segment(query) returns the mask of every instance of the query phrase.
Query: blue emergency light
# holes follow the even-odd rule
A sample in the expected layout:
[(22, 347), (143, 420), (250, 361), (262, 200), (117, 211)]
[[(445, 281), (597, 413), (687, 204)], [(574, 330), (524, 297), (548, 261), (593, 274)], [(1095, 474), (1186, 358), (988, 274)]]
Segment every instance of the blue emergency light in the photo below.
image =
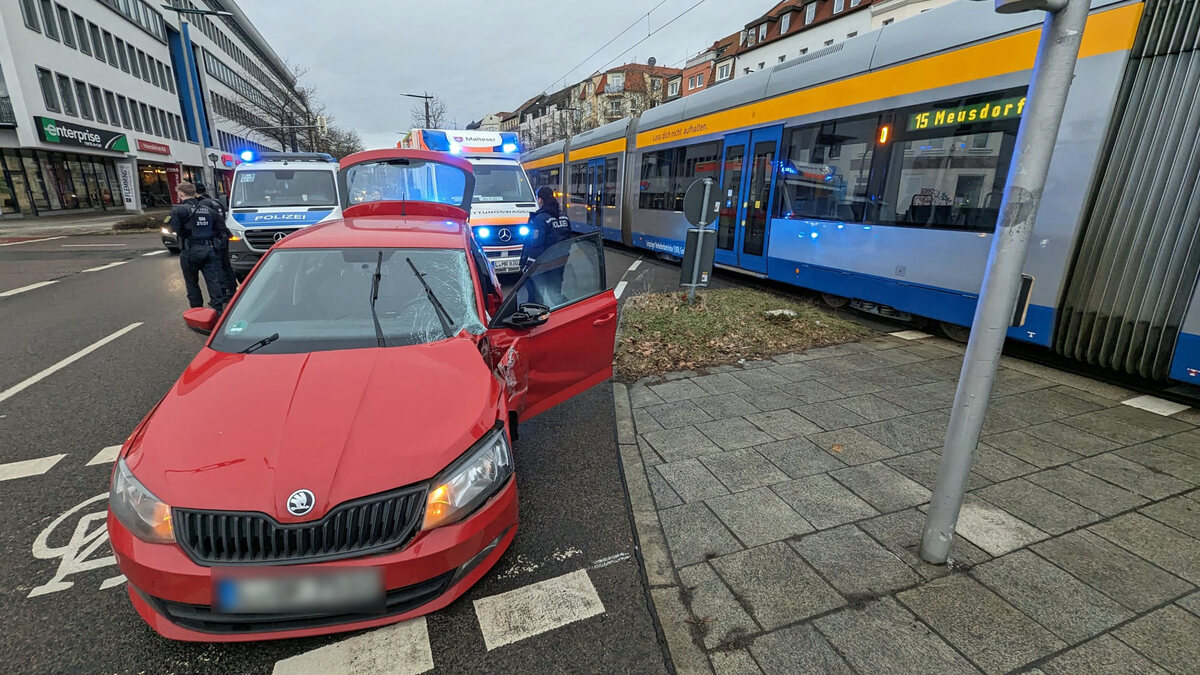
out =
[(523, 225), (518, 229), (519, 235), (523, 237), (528, 235), (530, 231), (529, 227)]
[(240, 155), (241, 160), (245, 162), (250, 162), (254, 161), (255, 157), (255, 153), (251, 150), (248, 149), (241, 152)]
[(517, 149), (517, 145), (514, 143), (504, 143), (502, 146), (502, 151), (505, 153), (514, 153)]
[(481, 227), (477, 229), (477, 233), (481, 239), (486, 239), (490, 237), (491, 233), (490, 228), (485, 227)]

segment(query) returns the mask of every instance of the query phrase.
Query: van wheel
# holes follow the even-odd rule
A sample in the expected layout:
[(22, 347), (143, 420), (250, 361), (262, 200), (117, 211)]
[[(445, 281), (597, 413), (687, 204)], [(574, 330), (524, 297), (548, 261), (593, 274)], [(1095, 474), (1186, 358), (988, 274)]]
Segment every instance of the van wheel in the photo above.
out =
[(835, 309), (839, 309), (843, 308), (849, 304), (850, 299), (845, 297), (826, 293), (822, 293), (821, 296), (822, 301), (829, 307)]
[(939, 322), (942, 333), (955, 342), (964, 343), (968, 342), (971, 330), (969, 327), (965, 327), (945, 322)]

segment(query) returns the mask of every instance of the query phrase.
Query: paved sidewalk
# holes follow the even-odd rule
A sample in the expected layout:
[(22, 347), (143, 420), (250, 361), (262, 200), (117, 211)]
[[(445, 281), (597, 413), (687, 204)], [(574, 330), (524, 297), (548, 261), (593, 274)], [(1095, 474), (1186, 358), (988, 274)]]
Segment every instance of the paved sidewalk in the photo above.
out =
[(1006, 357), (998, 377), (949, 566), (926, 565), (916, 553), (962, 358), (962, 345), (935, 338), (911, 340), (885, 336), (766, 361), (614, 386), (623, 463), (655, 606), (679, 673), (988, 673), (1200, 673), (1200, 414), (1190, 408), (1168, 417), (1121, 403), (1137, 394), (1085, 378)]
[(165, 217), (171, 209), (164, 207), (157, 207), (140, 214), (128, 211), (110, 210), (106, 212), (99, 211), (62, 215), (20, 218), (0, 218), (0, 239), (31, 237), (47, 237), (65, 235), (75, 235), (111, 232), (113, 224), (138, 215), (147, 215)]

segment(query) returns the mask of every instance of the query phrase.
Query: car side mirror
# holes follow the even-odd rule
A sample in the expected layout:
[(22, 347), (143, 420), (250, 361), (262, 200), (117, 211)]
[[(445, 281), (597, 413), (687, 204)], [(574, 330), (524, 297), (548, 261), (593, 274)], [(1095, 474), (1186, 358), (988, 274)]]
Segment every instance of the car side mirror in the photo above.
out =
[(543, 324), (547, 322), (550, 314), (550, 308), (544, 305), (533, 303), (524, 303), (518, 306), (517, 311), (504, 319), (504, 323), (511, 327), (519, 329), (529, 329)]
[(186, 324), (190, 329), (205, 335), (209, 335), (215, 327), (219, 316), (215, 309), (204, 307), (188, 309), (183, 313), (183, 317)]

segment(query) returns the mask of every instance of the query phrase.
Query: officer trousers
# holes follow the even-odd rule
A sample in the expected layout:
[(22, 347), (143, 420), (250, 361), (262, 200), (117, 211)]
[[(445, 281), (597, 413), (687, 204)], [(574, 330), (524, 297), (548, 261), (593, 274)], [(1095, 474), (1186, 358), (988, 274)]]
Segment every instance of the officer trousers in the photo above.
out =
[(225, 293), (226, 302), (231, 299), (236, 291), (238, 286), (237, 278), (231, 264), (229, 242), (225, 239), (218, 238), (215, 241), (223, 275), (223, 289)]
[(220, 256), (215, 248), (209, 243), (185, 241), (182, 245), (180, 260), (189, 305), (193, 308), (202, 307), (204, 302), (198, 279), (199, 274), (203, 274), (209, 297), (209, 304), (219, 312), (223, 310), (227, 297), (223, 288)]

